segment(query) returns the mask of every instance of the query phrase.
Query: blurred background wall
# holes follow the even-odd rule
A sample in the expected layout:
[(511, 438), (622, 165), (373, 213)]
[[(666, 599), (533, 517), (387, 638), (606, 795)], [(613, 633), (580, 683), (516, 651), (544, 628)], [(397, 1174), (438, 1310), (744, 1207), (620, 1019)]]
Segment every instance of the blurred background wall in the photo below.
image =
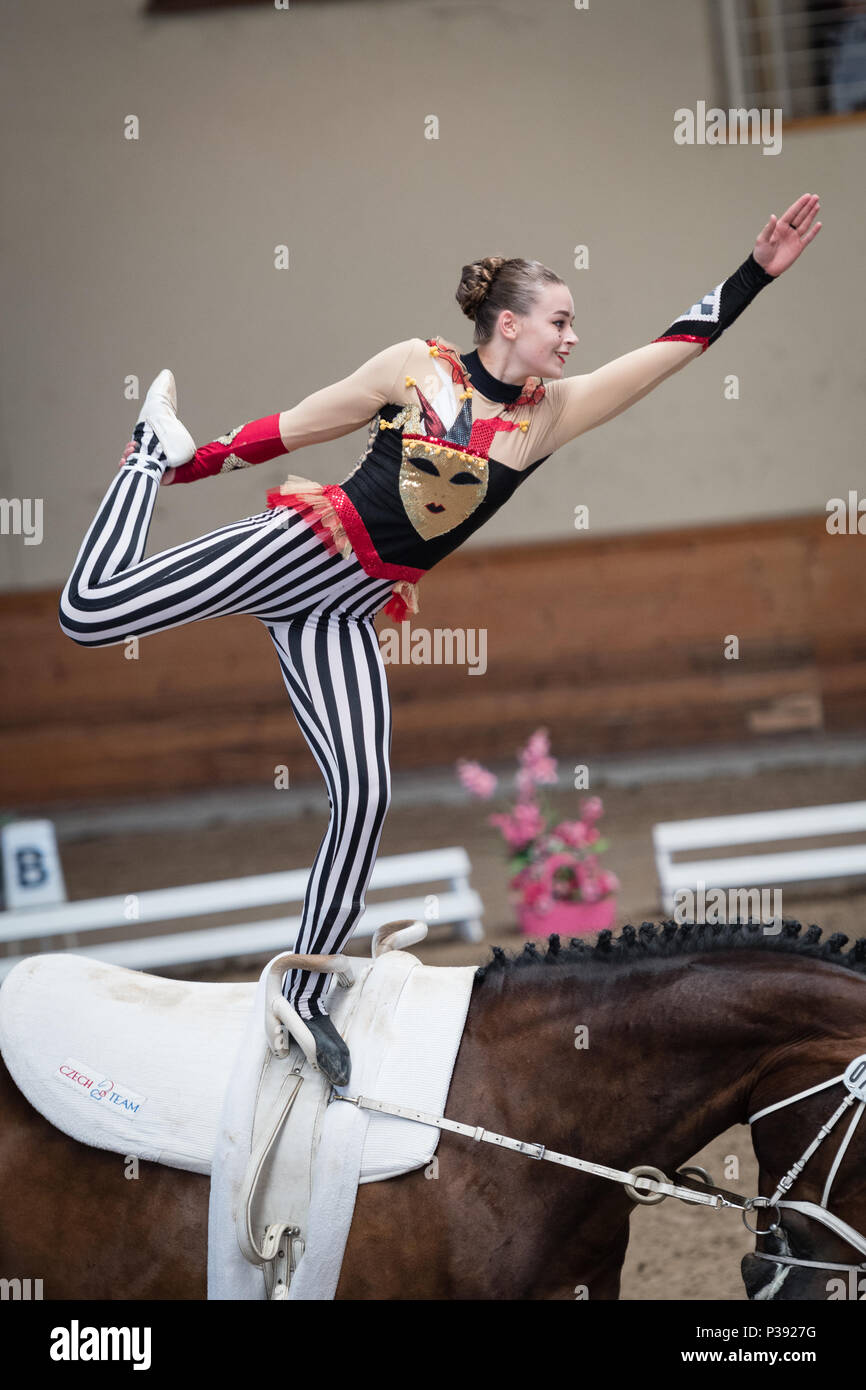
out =
[[(140, 0), (17, 7), (3, 44), (5, 215), (2, 495), (44, 500), (42, 542), (0, 536), (0, 636), (7, 715), (0, 737), (11, 803), (126, 787), (256, 779), (277, 728), (304, 759), (265, 633), (238, 618), (149, 638), (135, 664), (118, 648), (81, 652), (56, 629), (56, 599), (140, 408), (128, 395), (168, 364), (177, 376), (182, 416), (201, 443), (245, 420), (288, 407), (397, 339), (439, 333), (470, 349), (472, 329), (453, 299), (463, 262), (491, 253), (536, 257), (557, 269), (574, 292), (579, 341), (568, 372), (585, 372), (651, 339), (745, 259), (762, 224), (805, 190), (821, 193), (824, 229), (814, 249), (759, 299), (714, 348), (624, 415), (554, 454), (486, 528), (424, 580), (419, 624), (486, 628), (489, 672), (483, 681), (443, 669), (394, 668), (395, 761), (443, 762), (471, 739), (488, 755), (511, 747), (528, 700), (570, 742), (601, 750), (746, 736), (767, 730), (862, 728), (866, 643), (858, 537), (826, 537), (825, 505), (863, 477), (863, 116), (793, 124), (776, 155), (756, 144), (675, 144), (675, 110), (729, 101), (718, 6), (712, 3), (515, 3), (308, 3), (205, 6), (151, 13)], [(288, 459), (162, 494), (148, 541), (150, 553), (260, 509)], [(362, 431), (292, 459), (290, 470), (341, 481), (363, 448)], [(728, 633), (744, 639), (739, 663), (722, 660)], [(589, 506), (589, 530), (574, 531), (574, 508)], [(274, 268), (279, 245), (288, 247), (289, 269)], [(739, 399), (724, 396), (729, 375), (739, 378)], [(575, 248), (587, 247), (588, 267), (575, 268)]]

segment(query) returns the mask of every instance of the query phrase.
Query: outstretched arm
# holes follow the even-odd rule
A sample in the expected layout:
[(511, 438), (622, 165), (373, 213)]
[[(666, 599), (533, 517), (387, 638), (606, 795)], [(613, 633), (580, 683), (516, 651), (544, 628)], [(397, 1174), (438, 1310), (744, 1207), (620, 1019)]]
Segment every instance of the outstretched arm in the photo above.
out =
[(789, 268), (820, 230), (821, 222), (812, 224), (819, 207), (818, 196), (803, 194), (779, 220), (773, 215), (757, 237), (754, 251), (736, 271), (683, 314), (656, 340), (616, 359), (589, 374), (550, 384), (548, 388), (556, 414), (554, 429), (555, 447), (615, 417), (702, 353), (732, 324), (761, 289)]
[(371, 420), (384, 405), (397, 398), (394, 393), (415, 340), (407, 340), (382, 350), (349, 376), (308, 396), (291, 409), (246, 424), (199, 449), (189, 463), (165, 471), (162, 482), (166, 484), (196, 481), (200, 478), (257, 464), (308, 445), (332, 440), (352, 432)]

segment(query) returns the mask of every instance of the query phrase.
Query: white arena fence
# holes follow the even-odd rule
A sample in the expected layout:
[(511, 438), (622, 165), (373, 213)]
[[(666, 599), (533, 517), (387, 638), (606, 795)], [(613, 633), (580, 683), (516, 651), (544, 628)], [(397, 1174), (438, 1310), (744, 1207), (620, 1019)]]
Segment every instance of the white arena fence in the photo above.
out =
[(866, 832), (866, 801), (659, 823), (653, 829), (655, 856), (663, 909), (672, 913), (675, 895), (679, 890), (694, 890), (702, 883), (706, 888), (743, 889), (866, 875), (866, 836), (863, 843), (770, 852), (755, 852), (708, 859), (692, 853), (689, 858), (674, 862), (674, 854), (743, 845), (753, 846), (777, 841)]
[[(148, 970), (279, 952), (293, 947), (301, 922), (300, 913), (261, 920), (156, 934), (147, 930), (163, 923), (236, 911), (303, 904), (310, 869), (273, 873), (95, 899), (11, 909), (0, 914), (0, 980), (23, 957), (46, 951), (66, 950), (135, 969)], [(368, 904), (352, 939), (371, 936), (378, 926), (395, 920), (420, 919), (432, 929), (449, 927), (454, 938), (476, 943), (484, 939), (482, 898), (469, 886), (470, 860), (464, 847), (447, 848), (378, 858), (372, 874), (367, 894), (381, 890), (395, 891), (400, 895)], [(132, 939), (92, 942), (87, 936), (99, 930), (127, 927)], [(418, 891), (419, 885), (447, 884), (444, 890)]]

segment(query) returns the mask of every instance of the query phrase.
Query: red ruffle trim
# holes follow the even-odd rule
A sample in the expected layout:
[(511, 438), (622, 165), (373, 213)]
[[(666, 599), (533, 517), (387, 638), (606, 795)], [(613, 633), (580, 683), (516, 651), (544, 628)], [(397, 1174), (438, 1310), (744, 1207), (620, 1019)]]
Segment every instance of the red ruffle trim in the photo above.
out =
[(322, 540), (329, 554), (348, 556), (355, 553), (363, 568), (374, 577), (393, 579), (392, 597), (384, 609), (385, 614), (398, 623), (419, 611), (418, 594), (418, 581), (425, 572), (414, 567), (394, 565), (381, 560), (357, 511), (338, 485), (325, 486), (315, 481), (291, 475), (282, 486), (267, 492), (267, 507), (290, 506)]
[(410, 614), (416, 614), (419, 610), (417, 585), (404, 580), (396, 582), (392, 589), (393, 596), (384, 609), (384, 613), (398, 623), (403, 621)]
[(352, 551), (347, 537), (348, 551), (338, 544), (337, 535), (342, 529), (338, 518), (334, 517), (333, 521), (328, 520), (323, 511), (299, 494), (281, 494), (278, 488), (267, 492), (267, 504), (270, 509), (280, 506), (290, 506), (298, 515), (302, 517), (310, 528), (323, 542), (329, 554), (335, 555), (339, 553), (346, 555)]

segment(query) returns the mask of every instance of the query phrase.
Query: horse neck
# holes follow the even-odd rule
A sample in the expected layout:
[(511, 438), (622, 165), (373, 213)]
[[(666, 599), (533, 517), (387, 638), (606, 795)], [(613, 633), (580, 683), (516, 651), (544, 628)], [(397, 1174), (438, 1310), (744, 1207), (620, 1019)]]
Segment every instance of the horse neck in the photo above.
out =
[[(497, 1007), (503, 1028), (494, 1063), (501, 1075), (511, 1036), (516, 1054), (504, 1073), (518, 1109), (530, 1102), (534, 1138), (549, 1133), (548, 1145), (577, 1142), (598, 1161), (634, 1156), (635, 1162), (649, 1162), (648, 1153), (660, 1154), (668, 1162), (683, 1162), (731, 1125), (746, 1122), (753, 1111), (830, 1076), (860, 1050), (850, 1040), (863, 1032), (863, 978), (819, 961), (781, 953), (742, 950), (638, 961), (632, 966), (564, 967), (561, 980), (545, 969), (533, 980), (516, 978)], [(516, 1079), (525, 1074), (530, 1028), (534, 1053), (550, 1060), (549, 1080), (522, 1090)]]

